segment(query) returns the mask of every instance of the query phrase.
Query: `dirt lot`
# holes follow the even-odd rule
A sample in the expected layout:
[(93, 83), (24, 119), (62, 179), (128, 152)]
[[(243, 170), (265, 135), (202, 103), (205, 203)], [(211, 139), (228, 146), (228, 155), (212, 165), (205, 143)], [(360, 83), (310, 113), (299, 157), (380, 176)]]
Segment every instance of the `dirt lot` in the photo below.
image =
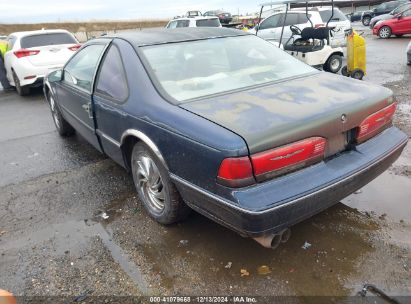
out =
[(115, 22), (111, 21), (85, 22), (80, 23), (78, 22), (50, 23), (28, 24), (0, 24), (0, 34), (7, 35), (13, 32), (23, 31), (38, 30), (43, 28), (46, 29), (65, 29), (69, 31), (74, 33), (81, 32), (86, 32), (114, 30), (136, 29), (147, 28), (159, 27), (163, 27), (167, 24), (168, 20), (138, 20), (136, 21), (123, 21)]
[[(0, 93), (0, 288), (11, 291), (25, 300), (44, 301), (50, 296), (65, 297), (66, 302), (85, 300), (123, 302), (127, 300), (118, 296), (163, 295), (213, 295), (286, 296), (282, 298), (259, 298), (258, 303), (375, 303), (386, 303), (382, 299), (368, 298), (364, 302), (357, 294), (366, 283), (373, 284), (401, 303), (411, 303), (411, 149), (410, 144), (398, 161), (385, 173), (364, 188), (328, 210), (292, 228), (291, 240), (274, 251), (263, 248), (252, 240), (244, 238), (195, 213), (185, 223), (164, 227), (149, 218), (136, 197), (130, 176), (112, 161), (101, 155), (80, 137), (61, 139), (54, 128), (47, 105), (39, 91), (26, 98), (20, 98), (14, 93)], [(410, 38), (395, 38), (385, 41), (377, 39), (366, 33), (368, 45), (368, 81), (383, 84), (395, 91), (400, 104), (394, 123), (411, 136), (411, 68), (405, 65), (405, 48)], [(310, 246), (302, 247), (307, 242)]]

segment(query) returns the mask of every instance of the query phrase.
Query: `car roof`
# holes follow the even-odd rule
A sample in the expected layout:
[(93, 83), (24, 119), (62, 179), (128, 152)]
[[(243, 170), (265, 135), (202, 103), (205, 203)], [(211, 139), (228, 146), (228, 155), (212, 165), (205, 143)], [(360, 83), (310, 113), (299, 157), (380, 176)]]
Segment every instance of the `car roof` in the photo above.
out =
[(51, 30), (42, 30), (28, 31), (16, 32), (9, 34), (15, 36), (18, 38), (24, 37), (27, 36), (42, 34), (59, 33), (70, 33), (66, 30), (60, 29), (55, 29)]
[(209, 27), (192, 28), (184, 27), (186, 28), (166, 29), (154, 29), (122, 33), (110, 37), (115, 38), (120, 38), (129, 41), (133, 46), (138, 47), (152, 45), (190, 41), (217, 38), (251, 35), (251, 34), (244, 31), (229, 28)]
[(191, 17), (184, 17), (176, 18), (169, 21), (172, 22), (170, 21), (182, 20), (197, 20), (214, 19), (218, 19), (218, 17), (214, 16), (195, 16)]

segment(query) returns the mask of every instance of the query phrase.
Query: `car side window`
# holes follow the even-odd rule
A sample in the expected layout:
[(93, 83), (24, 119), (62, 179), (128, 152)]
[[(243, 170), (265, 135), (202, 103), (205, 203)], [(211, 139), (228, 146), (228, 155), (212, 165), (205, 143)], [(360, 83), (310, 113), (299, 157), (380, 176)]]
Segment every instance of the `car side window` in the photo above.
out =
[[(300, 14), (291, 13), (286, 15), (285, 26), (296, 25), (294, 24), (299, 24), (299, 19), (298, 15)], [(282, 24), (281, 25), (282, 27)]]
[(307, 15), (305, 14), (298, 14), (298, 24), (304, 24), (310, 21), (309, 20), (309, 19), (307, 19), (309, 18), (311, 18), (311, 14), (309, 14), (308, 13), (308, 18), (307, 17)]
[(266, 29), (278, 27), (279, 20), (280, 20), (282, 15), (281, 14), (277, 14), (269, 17), (263, 21), (260, 25), (259, 29), (261, 30)]
[(395, 9), (398, 5), (398, 3), (394, 2), (390, 2), (392, 3), (387, 3), (387, 10), (391, 10)]
[(172, 21), (168, 24), (167, 28), (171, 29), (176, 28), (177, 24), (177, 21)]
[(404, 17), (408, 17), (411, 16), (411, 10), (407, 10), (409, 11), (405, 11), (402, 16)]
[(91, 92), (91, 88), (93, 79), (97, 66), (100, 57), (106, 45), (97, 44), (95, 45), (90, 45), (81, 50), (69, 61), (64, 70), (63, 78), (63, 82), (72, 86)]
[(178, 28), (185, 27), (189, 27), (189, 25), (190, 21), (188, 20), (179, 20), (177, 23), (176, 27)]
[(97, 93), (104, 95), (108, 97), (114, 101), (120, 102), (124, 102), (127, 98), (129, 93), (128, 88), (126, 75), (123, 62), (120, 53), (118, 49), (115, 45), (112, 45), (103, 59), (97, 81), (96, 92)]

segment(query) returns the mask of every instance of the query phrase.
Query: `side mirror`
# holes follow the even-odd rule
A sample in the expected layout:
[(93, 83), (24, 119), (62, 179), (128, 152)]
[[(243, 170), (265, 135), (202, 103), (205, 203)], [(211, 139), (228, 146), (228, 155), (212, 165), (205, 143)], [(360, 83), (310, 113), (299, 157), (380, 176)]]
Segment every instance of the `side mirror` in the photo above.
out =
[(51, 72), (47, 77), (48, 81), (51, 82), (60, 82), (63, 78), (63, 71), (62, 69)]

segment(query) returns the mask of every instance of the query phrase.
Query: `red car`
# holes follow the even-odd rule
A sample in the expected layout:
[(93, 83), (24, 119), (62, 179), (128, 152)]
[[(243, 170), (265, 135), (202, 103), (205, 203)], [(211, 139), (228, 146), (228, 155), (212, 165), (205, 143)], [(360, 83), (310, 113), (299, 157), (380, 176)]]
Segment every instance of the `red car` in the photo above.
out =
[(381, 38), (386, 39), (390, 37), (393, 34), (399, 37), (405, 34), (411, 34), (411, 9), (409, 9), (395, 16), (394, 18), (377, 22), (373, 29), (373, 35), (377, 35)]

